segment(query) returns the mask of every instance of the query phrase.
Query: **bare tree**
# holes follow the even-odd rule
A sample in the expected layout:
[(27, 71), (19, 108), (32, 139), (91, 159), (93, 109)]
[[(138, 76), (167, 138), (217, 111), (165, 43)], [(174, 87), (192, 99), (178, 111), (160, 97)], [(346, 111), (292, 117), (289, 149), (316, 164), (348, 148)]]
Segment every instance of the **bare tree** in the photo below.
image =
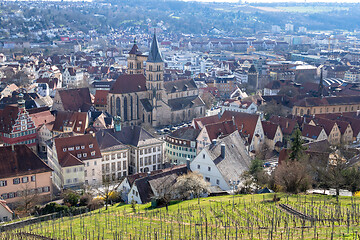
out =
[(22, 187), (21, 191), (18, 192), (21, 198), (21, 201), (19, 201), (19, 204), (17, 208), (17, 211), (25, 214), (29, 214), (34, 207), (34, 206), (40, 202), (39, 195), (36, 190), (37, 189), (32, 189), (29, 184), (23, 184)]
[(209, 189), (210, 184), (206, 181), (205, 181), (203, 177), (200, 173), (194, 172), (190, 172), (190, 173), (182, 175), (178, 177), (174, 187), (176, 189), (176, 193), (183, 199), (188, 199), (192, 197), (196, 197), (198, 198), (198, 202), (200, 205), (200, 198), (201, 194), (206, 193), (210, 190)]
[(293, 161), (288, 160), (283, 162), (276, 168), (275, 173), (275, 183), (283, 187), (286, 192), (296, 193), (307, 190), (310, 186), (311, 179), (307, 172), (306, 164), (303, 163), (305, 162)]
[(95, 195), (96, 194), (101, 197), (102, 200), (104, 201), (106, 210), (108, 209), (108, 204), (113, 201), (119, 196), (118, 191), (118, 189), (121, 184), (121, 180), (115, 179), (114, 180), (111, 176), (109, 177), (103, 177), (102, 185), (95, 186), (91, 186), (94, 188)]

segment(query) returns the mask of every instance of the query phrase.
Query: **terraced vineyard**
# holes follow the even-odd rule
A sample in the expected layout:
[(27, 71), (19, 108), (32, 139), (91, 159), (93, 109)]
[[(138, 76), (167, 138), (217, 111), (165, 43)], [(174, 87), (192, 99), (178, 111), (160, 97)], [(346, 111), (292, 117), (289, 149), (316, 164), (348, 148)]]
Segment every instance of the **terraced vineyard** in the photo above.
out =
[(360, 239), (360, 198), (341, 198), (338, 206), (335, 197), (324, 196), (286, 195), (280, 195), (280, 201), (273, 202), (273, 193), (263, 195), (244, 195), (213, 197), (201, 199), (199, 205), (197, 200), (193, 200), (174, 203), (168, 207), (168, 211), (164, 208), (151, 209), (149, 204), (136, 206), (136, 212), (128, 205), (117, 205), (110, 207), (107, 211), (102, 209), (74, 217), (66, 217), (38, 223), (1, 234), (2, 239), (117, 239), (249, 239)]

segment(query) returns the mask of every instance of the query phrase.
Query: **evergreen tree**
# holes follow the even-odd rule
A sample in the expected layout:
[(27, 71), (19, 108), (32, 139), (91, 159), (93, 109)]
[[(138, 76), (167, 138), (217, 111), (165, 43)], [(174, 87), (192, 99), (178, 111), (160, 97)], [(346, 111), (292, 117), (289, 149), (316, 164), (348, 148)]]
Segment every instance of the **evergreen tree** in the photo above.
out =
[(300, 160), (302, 156), (305, 149), (306, 149), (303, 145), (304, 141), (301, 138), (301, 132), (299, 128), (296, 128), (292, 136), (291, 147), (291, 152), (289, 158), (291, 161)]

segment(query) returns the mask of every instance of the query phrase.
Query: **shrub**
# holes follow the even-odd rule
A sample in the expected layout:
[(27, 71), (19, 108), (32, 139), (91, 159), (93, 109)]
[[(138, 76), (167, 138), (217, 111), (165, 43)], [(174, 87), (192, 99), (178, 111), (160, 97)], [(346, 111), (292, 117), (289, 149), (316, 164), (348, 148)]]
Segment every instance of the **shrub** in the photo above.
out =
[(88, 206), (92, 199), (92, 196), (88, 194), (84, 193), (86, 194), (84, 194), (80, 197), (79, 204), (81, 206)]
[(80, 198), (79, 194), (78, 194), (75, 192), (71, 190), (66, 190), (63, 194), (63, 198), (64, 204), (65, 204), (70, 207), (71, 206), (76, 206), (78, 203)]
[(91, 211), (94, 210), (101, 208), (104, 204), (103, 200), (98, 198), (93, 198), (95, 199), (92, 199), (88, 205), (88, 207)]
[(69, 207), (52, 202), (47, 204), (42, 208), (41, 207), (38, 211), (40, 215), (51, 214), (49, 213), (60, 212), (64, 212), (69, 211)]

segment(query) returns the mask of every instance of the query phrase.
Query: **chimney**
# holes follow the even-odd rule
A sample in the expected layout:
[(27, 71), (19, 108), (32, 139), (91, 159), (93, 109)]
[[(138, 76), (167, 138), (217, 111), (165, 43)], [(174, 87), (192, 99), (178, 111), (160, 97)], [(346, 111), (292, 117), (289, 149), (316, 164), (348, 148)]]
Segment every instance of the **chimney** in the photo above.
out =
[(356, 115), (357, 116), (359, 116), (360, 112), (360, 110), (357, 110)]
[(286, 128), (290, 127), (289, 126), (289, 122), (287, 120), (286, 124)]
[(14, 152), (15, 151), (14, 146), (14, 144), (11, 144), (12, 152)]
[(233, 125), (236, 125), (234, 116), (232, 116), (232, 119)]
[(211, 144), (215, 146), (217, 142), (217, 139), (214, 139), (211, 141), (213, 143)]
[(188, 170), (190, 170), (190, 160), (188, 157), (186, 160), (186, 165)]
[(224, 160), (225, 156), (225, 152), (226, 148), (225, 144), (221, 144), (221, 156)]

